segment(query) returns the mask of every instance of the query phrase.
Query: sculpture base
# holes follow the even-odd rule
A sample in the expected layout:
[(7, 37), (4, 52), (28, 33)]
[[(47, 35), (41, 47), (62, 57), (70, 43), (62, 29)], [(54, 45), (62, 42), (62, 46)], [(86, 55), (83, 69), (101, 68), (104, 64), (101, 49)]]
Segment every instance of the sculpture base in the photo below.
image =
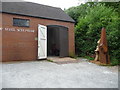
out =
[(110, 66), (110, 64), (106, 64), (102, 63), (99, 61), (98, 61), (92, 60), (94, 61), (89, 61), (92, 63), (104, 66)]

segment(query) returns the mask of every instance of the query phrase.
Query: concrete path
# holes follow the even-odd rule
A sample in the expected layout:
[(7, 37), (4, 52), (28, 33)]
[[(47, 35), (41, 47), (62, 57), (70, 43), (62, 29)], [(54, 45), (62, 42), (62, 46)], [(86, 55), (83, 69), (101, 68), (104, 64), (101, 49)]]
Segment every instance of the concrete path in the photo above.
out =
[(37, 61), (21, 62), (17, 62), (3, 63), (2, 66), (2, 87), (5, 88), (118, 88), (118, 67), (111, 67), (99, 66), (95, 64), (87, 62), (88, 61), (83, 60), (83, 61), (76, 63), (62, 64), (58, 64), (46, 61)]

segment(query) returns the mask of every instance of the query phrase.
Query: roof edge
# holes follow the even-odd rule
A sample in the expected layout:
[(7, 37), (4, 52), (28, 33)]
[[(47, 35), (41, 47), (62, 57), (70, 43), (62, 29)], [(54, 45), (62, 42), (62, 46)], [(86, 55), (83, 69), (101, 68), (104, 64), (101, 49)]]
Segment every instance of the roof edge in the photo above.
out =
[(53, 8), (62, 9), (60, 7), (56, 7), (48, 5), (38, 3), (34, 2), (25, 1), (26, 3), (30, 3), (40, 5), (49, 7)]
[(25, 16), (38, 18), (45, 19), (53, 20), (57, 21), (61, 21), (66, 22), (75, 23), (75, 21), (70, 21), (57, 19), (48, 18), (44, 17), (36, 16), (28, 15), (15, 13), (8, 12), (0, 11), (0, 13), (4, 13), (9, 14), (18, 15)]

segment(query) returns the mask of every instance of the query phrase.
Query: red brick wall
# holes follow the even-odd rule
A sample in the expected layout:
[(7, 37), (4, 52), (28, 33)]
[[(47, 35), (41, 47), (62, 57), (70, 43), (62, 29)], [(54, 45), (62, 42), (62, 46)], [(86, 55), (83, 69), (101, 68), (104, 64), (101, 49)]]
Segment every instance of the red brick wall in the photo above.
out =
[[(74, 23), (65, 22), (52, 20), (36, 18), (32, 17), (23, 16), (7, 14), (3, 13), (5, 14), (2, 14), (2, 25), (3, 29), (6, 28), (24, 29), (35, 30), (34, 34), (33, 32), (16, 32), (16, 31), (14, 32), (2, 30), (3, 34), (2, 34), (3, 39), (2, 44), (2, 58), (3, 56), (2, 60), (4, 61), (21, 60), (36, 60), (37, 58), (37, 40), (34, 39), (38, 36), (37, 35), (38, 24), (47, 25), (60, 25), (65, 26), (69, 28), (69, 53), (73, 53), (75, 52), (74, 39)], [(19, 18), (26, 19), (30, 19), (30, 27), (19, 27), (13, 26), (13, 18)]]

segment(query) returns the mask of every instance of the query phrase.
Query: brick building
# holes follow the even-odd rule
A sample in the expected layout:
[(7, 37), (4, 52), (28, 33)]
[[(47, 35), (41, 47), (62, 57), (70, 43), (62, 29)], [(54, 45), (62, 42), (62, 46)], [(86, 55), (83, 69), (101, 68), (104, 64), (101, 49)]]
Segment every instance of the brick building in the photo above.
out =
[(74, 36), (74, 20), (65, 13), (59, 8), (44, 5), (28, 2), (2, 2), (0, 5), (2, 8), (0, 11), (0, 16), (3, 18), (0, 18), (0, 38), (1, 36), (0, 42), (1, 46), (0, 50), (2, 55), (1, 54), (2, 61), (10, 61), (17, 60), (15, 61), (22, 60), (29, 60), (46, 59), (48, 55), (49, 56), (56, 56), (63, 57), (68, 56), (75, 53)]

